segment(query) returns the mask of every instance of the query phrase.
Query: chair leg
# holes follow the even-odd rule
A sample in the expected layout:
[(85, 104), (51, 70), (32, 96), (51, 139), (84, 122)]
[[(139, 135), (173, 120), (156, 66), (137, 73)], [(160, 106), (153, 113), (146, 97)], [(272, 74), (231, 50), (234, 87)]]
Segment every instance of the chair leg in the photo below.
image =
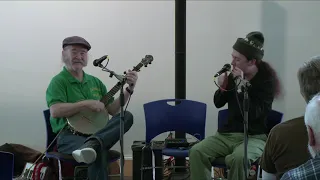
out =
[(227, 179), (228, 178), (228, 174), (229, 170), (228, 168), (224, 168), (224, 178)]
[(59, 159), (58, 161), (58, 170), (59, 176), (59, 180), (62, 180), (62, 176), (61, 163)]
[(212, 165), (211, 170), (211, 179), (214, 179), (214, 167)]
[(259, 164), (258, 166), (257, 179), (257, 180), (261, 180), (263, 178), (260, 178), (261, 168), (261, 166)]

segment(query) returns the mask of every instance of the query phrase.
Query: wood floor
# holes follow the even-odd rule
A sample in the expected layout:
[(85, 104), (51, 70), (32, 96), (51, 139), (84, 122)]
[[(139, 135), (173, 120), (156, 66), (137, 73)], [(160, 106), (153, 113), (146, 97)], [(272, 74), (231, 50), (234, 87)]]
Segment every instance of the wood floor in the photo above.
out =
[[(124, 169), (124, 180), (132, 180), (132, 160), (125, 160)], [(109, 171), (111, 175), (119, 174), (120, 173), (119, 162), (116, 162), (112, 163), (109, 167)], [(120, 180), (120, 177), (111, 177), (110, 180)]]
[[(132, 180), (132, 168), (133, 170), (132, 164), (132, 160), (127, 160), (125, 161), (124, 172), (124, 180)], [(116, 163), (114, 163), (110, 165), (109, 169), (111, 173), (109, 174), (119, 174), (120, 172), (119, 165)], [(175, 180), (175, 179), (179, 180), (183, 179), (185, 180), (189, 180), (189, 175), (187, 174), (174, 174), (171, 178), (171, 180)], [(111, 180), (120, 180), (120, 179), (119, 175), (118, 177), (113, 177), (109, 179)]]

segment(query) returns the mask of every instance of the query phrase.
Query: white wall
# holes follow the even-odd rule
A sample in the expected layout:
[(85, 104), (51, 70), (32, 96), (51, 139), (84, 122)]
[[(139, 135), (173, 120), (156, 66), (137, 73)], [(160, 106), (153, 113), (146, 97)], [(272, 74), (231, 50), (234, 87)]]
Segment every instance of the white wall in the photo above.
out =
[[(42, 151), (45, 146), (45, 126), (42, 114), (42, 110), (46, 109), (45, 96), (45, 91), (51, 78), (62, 69), (62, 64), (60, 59), (61, 51), (61, 42), (66, 36), (77, 35), (85, 37), (92, 45), (91, 55), (92, 59), (108, 54), (110, 58), (109, 68), (118, 72), (126, 70), (137, 64), (147, 54), (152, 54), (155, 62), (147, 68), (143, 68), (139, 74), (139, 80), (133, 97), (128, 108), (135, 116), (135, 123), (131, 130), (125, 135), (125, 155), (131, 155), (131, 145), (133, 140), (143, 140), (145, 131), (144, 124), (143, 104), (150, 101), (165, 98), (174, 98), (174, 1), (137, 1), (131, 2), (127, 1), (63, 2), (32, 2), (0, 2), (1, 39), (0, 50), (2, 61), (0, 68), (1, 87), (0, 92), (1, 105), (0, 112), (0, 144), (7, 143), (20, 143)], [(274, 103), (274, 108), (285, 113), (285, 119), (289, 119), (303, 114), (305, 104), (300, 95), (296, 75), (297, 68), (306, 60), (316, 54), (320, 54), (318, 41), (320, 26), (316, 21), (319, 14), (316, 10), (320, 7), (318, 2), (249, 2), (188, 1), (187, 8), (187, 98), (204, 102), (208, 104), (206, 136), (212, 135), (217, 129), (217, 111), (212, 102), (212, 96), (216, 88), (213, 82), (213, 74), (221, 68), (223, 64), (230, 62), (230, 55), (232, 46), (237, 37), (243, 37), (251, 30), (260, 30), (264, 32), (266, 37), (266, 58), (277, 70), (285, 88), (285, 94), (284, 98)], [(110, 79), (107, 74), (89, 64), (86, 71), (100, 78), (110, 88), (117, 82), (115, 78)], [(114, 147), (119, 150), (119, 143)]]

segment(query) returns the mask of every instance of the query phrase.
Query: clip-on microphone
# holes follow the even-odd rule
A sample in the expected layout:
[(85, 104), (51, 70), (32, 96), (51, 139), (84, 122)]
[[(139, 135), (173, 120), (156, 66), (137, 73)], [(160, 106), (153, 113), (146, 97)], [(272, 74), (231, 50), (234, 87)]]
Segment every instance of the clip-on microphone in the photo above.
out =
[(102, 68), (103, 68), (102, 64), (101, 64), (104, 60), (108, 58), (108, 55), (105, 55), (101, 57), (102, 58), (96, 59), (94, 60), (93, 63), (94, 66), (98, 66)]

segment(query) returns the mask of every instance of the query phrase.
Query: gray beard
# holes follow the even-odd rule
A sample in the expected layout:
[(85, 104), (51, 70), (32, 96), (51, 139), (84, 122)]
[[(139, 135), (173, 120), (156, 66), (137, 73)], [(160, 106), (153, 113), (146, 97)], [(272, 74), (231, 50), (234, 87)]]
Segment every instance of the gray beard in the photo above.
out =
[(308, 148), (310, 155), (311, 153), (312, 158), (316, 158), (315, 157), (317, 153), (316, 152), (313, 148), (313, 146), (312, 148), (309, 144), (308, 147)]

